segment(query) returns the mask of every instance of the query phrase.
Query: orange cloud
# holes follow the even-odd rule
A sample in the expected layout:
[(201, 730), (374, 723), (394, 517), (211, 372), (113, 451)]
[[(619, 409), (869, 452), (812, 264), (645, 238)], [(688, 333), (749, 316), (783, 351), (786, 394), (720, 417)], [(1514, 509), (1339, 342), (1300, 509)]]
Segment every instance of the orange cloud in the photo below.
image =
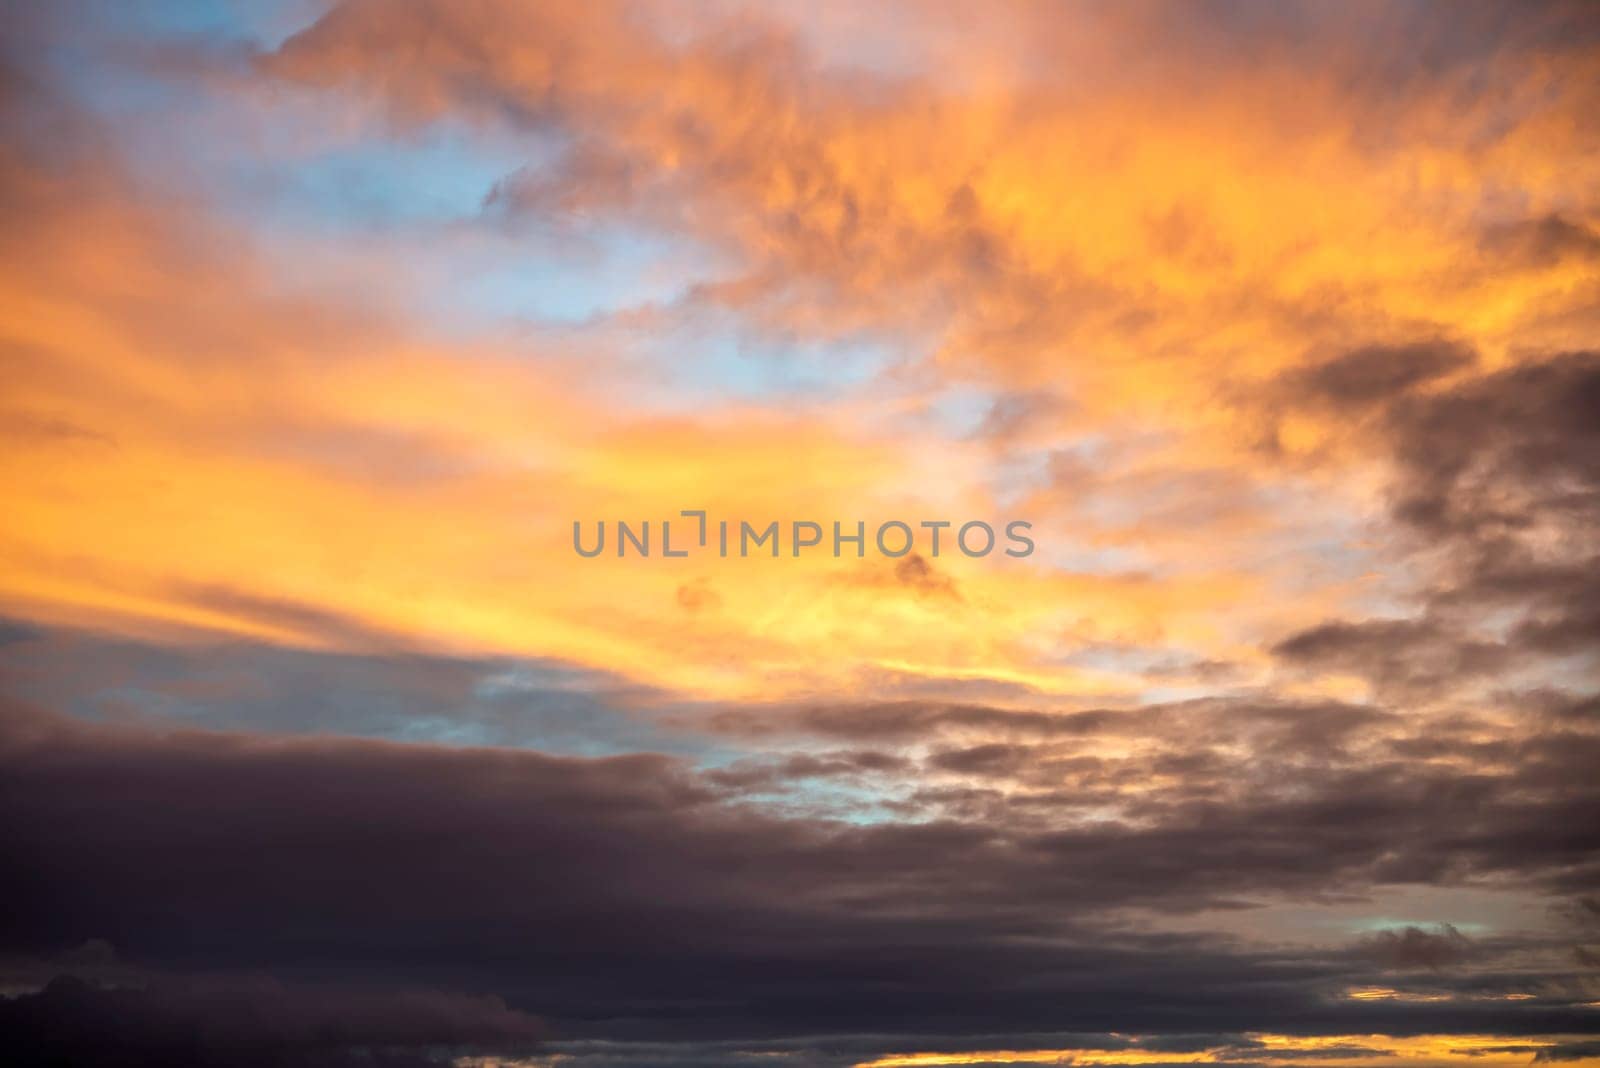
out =
[[(1048, 695), (1134, 696), (1153, 684), (1137, 666), (1065, 664), (1061, 654), (1102, 642), (1236, 662), (1261, 679), (1263, 640), (1362, 601), (1404, 595), (1404, 581), (1379, 581), (1360, 527), (1383, 507), (1382, 466), (1344, 413), (1282, 401), (1281, 382), (1308, 361), (1376, 342), (1447, 336), (1495, 367), (1533, 348), (1592, 337), (1591, 154), (1582, 150), (1595, 61), (1584, 51), (1511, 42), (1481, 59), (1512, 88), (1497, 98), (1463, 97), (1464, 64), (1379, 95), (1361, 89), (1360, 57), (1333, 50), (1307, 70), (1301, 41), (1268, 36), (1258, 63), (1222, 65), (1140, 13), (1087, 15), (1074, 30), (1030, 4), (1004, 8), (972, 38), (929, 31), (889, 74), (851, 68), (821, 23), (734, 6), (682, 33), (655, 7), (351, 3), (264, 55), (237, 90), (256, 95), (288, 87), (407, 128), (442, 120), (561, 134), (572, 146), (568, 162), (509, 178), (495, 192), (497, 211), (583, 210), (689, 236), (731, 256), (733, 273), (695, 280), (676, 315), (727, 309), (755, 327), (829, 339), (863, 328), (892, 339), (904, 377), (824, 406), (726, 400), (690, 415), (662, 413), (561, 355), (445, 338), (390, 301), (394, 281), (376, 249), (327, 276), (360, 300), (322, 300), (225, 224), (192, 219), (81, 160), (64, 176), (13, 158), (6, 197), (33, 220), (7, 234), (0, 287), (9, 374), (5, 596), (43, 615), (148, 617), (303, 642), (327, 640), (312, 627), (195, 600), (197, 588), (310, 606), (416, 642), (547, 655), (626, 670), (668, 688), (722, 697), (854, 690), (870, 678), (987, 679)], [(854, 562), (576, 561), (567, 543), (571, 520), (662, 518), (688, 506), (736, 519), (1034, 518), (1053, 553), (1024, 565), (943, 557), (936, 565), (963, 596), (930, 600), (895, 582), (854, 581)], [(1011, 440), (951, 433), (926, 417), (942, 390), (1037, 389), (1058, 399)], [(1043, 460), (1049, 471), (1003, 493), (1006, 465)], [(1304, 548), (1332, 532), (1326, 569), (1307, 568)], [(685, 611), (685, 586), (713, 592), (715, 610)], [(1162, 72), (1135, 62), (1155, 45), (1174, 49)], [(1298, 682), (1316, 692), (1348, 692), (1349, 679)], [(1031, 65), (1055, 48), (1071, 60), (1061, 69)]]

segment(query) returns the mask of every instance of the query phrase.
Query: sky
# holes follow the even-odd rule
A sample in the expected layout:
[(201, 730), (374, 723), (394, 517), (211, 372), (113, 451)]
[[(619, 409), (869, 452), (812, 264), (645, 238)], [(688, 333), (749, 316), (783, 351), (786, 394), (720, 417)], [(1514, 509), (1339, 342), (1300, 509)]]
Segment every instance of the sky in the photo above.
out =
[[(1600, 26), (1595, 3), (936, 0), (528, 0), (0, 0), (0, 1040), (26, 1065), (852, 1068), (958, 1064), (1397, 1068), (1600, 1064)], [(775, 550), (717, 552), (721, 524), (779, 525)], [(967, 552), (966, 524), (989, 524), (994, 551)], [(619, 524), (654, 534), (648, 555), (622, 542)]]

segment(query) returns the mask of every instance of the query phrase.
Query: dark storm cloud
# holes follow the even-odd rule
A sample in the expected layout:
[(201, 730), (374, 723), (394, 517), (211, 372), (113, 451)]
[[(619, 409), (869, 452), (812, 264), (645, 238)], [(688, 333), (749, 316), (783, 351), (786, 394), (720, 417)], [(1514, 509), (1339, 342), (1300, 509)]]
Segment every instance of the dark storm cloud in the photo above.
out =
[(930, 765), (941, 770), (972, 774), (1013, 773), (1028, 762), (1031, 752), (1028, 747), (1001, 743), (988, 743), (962, 749), (945, 751), (934, 754), (928, 761)]
[(1195, 1018), (1223, 1029), (1574, 1031), (1588, 1016), (1560, 1001), (1386, 1005), (1342, 1000), (1341, 989), (1376, 974), (1360, 955), (1251, 952), (1191, 935), (1128, 932), (1095, 917), (1125, 905), (1179, 911), (1281, 895), (1318, 901), (1389, 881), (1440, 883), (1486, 877), (1562, 890), (1594, 885), (1600, 813), (1589, 771), (1600, 756), (1593, 739), (1553, 738), (1515, 773), (1465, 774), (1399, 763), (1269, 778), (1198, 803), (1154, 798), (1139, 822), (1053, 827), (987, 819), (868, 825), (783, 817), (728, 801), (726, 792), (667, 757), (556, 758), (536, 753), (97, 727), (10, 710), (0, 760), (7, 818), (0, 833), (8, 909), (0, 921), (0, 947), (42, 955), (98, 938), (153, 969), (290, 971), (327, 983), (494, 991), (570, 1038), (734, 1039), (830, 1034), (1091, 1030), (1192, 1031)]
[(1497, 675), (1511, 659), (1510, 651), (1503, 643), (1476, 639), (1446, 623), (1424, 619), (1388, 619), (1384, 620), (1330, 621), (1296, 633), (1272, 646), (1273, 654), (1288, 663), (1365, 674), (1385, 689), (1417, 693), (1433, 692), (1444, 679), (1454, 682)]
[(1467, 348), (1445, 341), (1437, 340), (1397, 346), (1373, 346), (1356, 349), (1331, 359), (1286, 373), (1283, 384), (1285, 392), (1300, 398), (1341, 408), (1358, 408), (1390, 400), (1424, 383), (1470, 366), (1474, 356)]
[(1565, 1043), (1540, 1049), (1534, 1058), (1536, 1062), (1560, 1062), (1590, 1059), (1600, 1057), (1600, 1041), (1584, 1041)]
[(1431, 577), (1420, 595), (1421, 613), (1402, 619), (1333, 620), (1285, 637), (1271, 648), (1275, 655), (1296, 666), (1364, 673), (1380, 686), (1414, 697), (1443, 696), (1474, 679), (1500, 676), (1540, 658), (1585, 657), (1591, 679), (1600, 648), (1600, 558), (1592, 532), (1600, 526), (1600, 354), (1580, 351), (1465, 379), (1440, 390), (1383, 397), (1377, 431), (1391, 444), (1395, 467), (1391, 514), (1411, 550), (1427, 555)]
[(1361, 951), (1384, 966), (1401, 969), (1419, 967), (1436, 968), (1465, 961), (1472, 949), (1472, 944), (1457, 928), (1448, 924), (1443, 924), (1431, 931), (1415, 926), (1407, 926), (1398, 930), (1381, 931), (1367, 939), (1361, 946)]
[(285, 1068), (291, 1066), (402, 1068), (440, 1063), (429, 1054), (485, 1044), (499, 1050), (532, 1052), (544, 1029), (533, 1017), (507, 1009), (499, 999), (427, 992), (297, 988), (266, 978), (159, 979), (137, 989), (103, 989), (63, 976), (36, 993), (0, 1001), (0, 1032), (8, 1046), (8, 1063), (19, 1068), (67, 1065), (160, 1066), (167, 1068)]
[(1429, 535), (1487, 540), (1516, 532), (1544, 519), (1593, 519), (1600, 515), (1600, 354), (1579, 351), (1476, 378), (1440, 395), (1407, 398), (1395, 406), (1389, 420), (1401, 474), (1401, 492), (1396, 503), (1396, 515)]

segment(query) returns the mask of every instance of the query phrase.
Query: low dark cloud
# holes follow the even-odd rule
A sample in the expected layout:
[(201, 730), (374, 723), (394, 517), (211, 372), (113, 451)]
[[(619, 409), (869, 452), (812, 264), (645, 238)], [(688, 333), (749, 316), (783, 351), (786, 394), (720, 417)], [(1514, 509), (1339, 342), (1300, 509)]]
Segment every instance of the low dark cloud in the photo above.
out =
[(1301, 401), (1344, 409), (1359, 409), (1390, 401), (1423, 384), (1471, 366), (1475, 358), (1469, 348), (1447, 341), (1435, 340), (1404, 345), (1376, 345), (1355, 349), (1330, 359), (1288, 372), (1282, 385), (1285, 394)]
[(1001, 743), (987, 743), (962, 749), (942, 751), (933, 755), (928, 762), (933, 768), (964, 774), (1010, 774), (1028, 762), (1030, 750), (1026, 747)]
[(1504, 643), (1477, 638), (1445, 621), (1419, 618), (1351, 621), (1332, 620), (1295, 633), (1272, 646), (1271, 652), (1286, 663), (1303, 667), (1365, 675), (1387, 691), (1427, 696), (1444, 686), (1497, 675), (1512, 659), (1511, 651)]
[(1563, 1043), (1540, 1049), (1534, 1058), (1536, 1062), (1560, 1062), (1586, 1060), (1600, 1057), (1600, 1041), (1581, 1041)]
[(1454, 925), (1442, 924), (1433, 930), (1412, 926), (1378, 932), (1364, 941), (1361, 947), (1362, 952), (1386, 967), (1401, 969), (1421, 967), (1435, 969), (1465, 961), (1471, 953), (1472, 944)]
[(1125, 907), (1177, 913), (1273, 898), (1323, 900), (1393, 883), (1447, 884), (1487, 878), (1565, 893), (1595, 884), (1600, 804), (1589, 773), (1600, 753), (1592, 736), (1549, 737), (1499, 776), (1398, 762), (1279, 770), (1201, 800), (1152, 795), (1137, 820), (1052, 826), (1014, 807), (1007, 816), (864, 825), (766, 812), (667, 757), (559, 758), (528, 752), (89, 726), (12, 709), (6, 715), (0, 769), (8, 818), (0, 835), (8, 908), (0, 923), (0, 946), (14, 953), (52, 954), (95, 937), (147, 967), (184, 972), (265, 970), (348, 987), (383, 979), (407, 987), (495, 992), (517, 1011), (548, 1019), (557, 1037), (691, 1041), (895, 1032), (949, 1035), (1062, 1029), (1188, 1032), (1197, 1017), (1224, 1029), (1572, 1031), (1588, 1012), (1558, 1001), (1384, 1005), (1344, 1000), (1341, 990), (1376, 973), (1344, 951), (1286, 954), (1152, 929), (1136, 934), (1111, 921)]
[(1404, 554), (1424, 577), (1416, 596), (1420, 611), (1405, 618), (1331, 620), (1283, 638), (1271, 647), (1276, 657), (1297, 667), (1364, 674), (1382, 689), (1415, 700), (1441, 699), (1480, 679), (1513, 677), (1517, 670), (1551, 658), (1575, 660), (1588, 679), (1600, 678), (1600, 561), (1591, 532), (1600, 524), (1600, 354), (1579, 351), (1463, 379), (1441, 390), (1384, 397), (1375, 430), (1392, 448), (1394, 469), (1391, 512)]
[(1388, 418), (1400, 472), (1396, 516), (1428, 535), (1476, 541), (1481, 549), (1490, 550), (1539, 521), (1594, 520), (1600, 508), (1600, 353), (1577, 352), (1528, 363), (1468, 381), (1442, 394), (1405, 398), (1395, 405)]
[(8, 1046), (7, 1063), (22, 1068), (68, 1065), (155, 1066), (166, 1068), (323, 1068), (406, 1068), (439, 1064), (442, 1055), (485, 1045), (504, 1052), (534, 1052), (544, 1030), (536, 1019), (506, 1008), (497, 998), (410, 991), (367, 991), (333, 988), (296, 988), (268, 978), (161, 979), (136, 989), (105, 989), (63, 976), (36, 993), (0, 1001), (0, 1033)]

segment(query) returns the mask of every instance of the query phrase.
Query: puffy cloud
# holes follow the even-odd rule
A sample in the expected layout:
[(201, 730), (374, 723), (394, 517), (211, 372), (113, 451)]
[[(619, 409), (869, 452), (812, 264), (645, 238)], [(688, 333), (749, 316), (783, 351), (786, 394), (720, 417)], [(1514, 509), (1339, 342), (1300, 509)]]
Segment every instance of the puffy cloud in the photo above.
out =
[(1472, 948), (1471, 942), (1454, 926), (1442, 923), (1437, 929), (1432, 931), (1416, 926), (1408, 926), (1395, 930), (1381, 931), (1367, 939), (1362, 946), (1362, 951), (1387, 967), (1398, 968), (1426, 967), (1435, 969), (1460, 962), (1468, 957)]

